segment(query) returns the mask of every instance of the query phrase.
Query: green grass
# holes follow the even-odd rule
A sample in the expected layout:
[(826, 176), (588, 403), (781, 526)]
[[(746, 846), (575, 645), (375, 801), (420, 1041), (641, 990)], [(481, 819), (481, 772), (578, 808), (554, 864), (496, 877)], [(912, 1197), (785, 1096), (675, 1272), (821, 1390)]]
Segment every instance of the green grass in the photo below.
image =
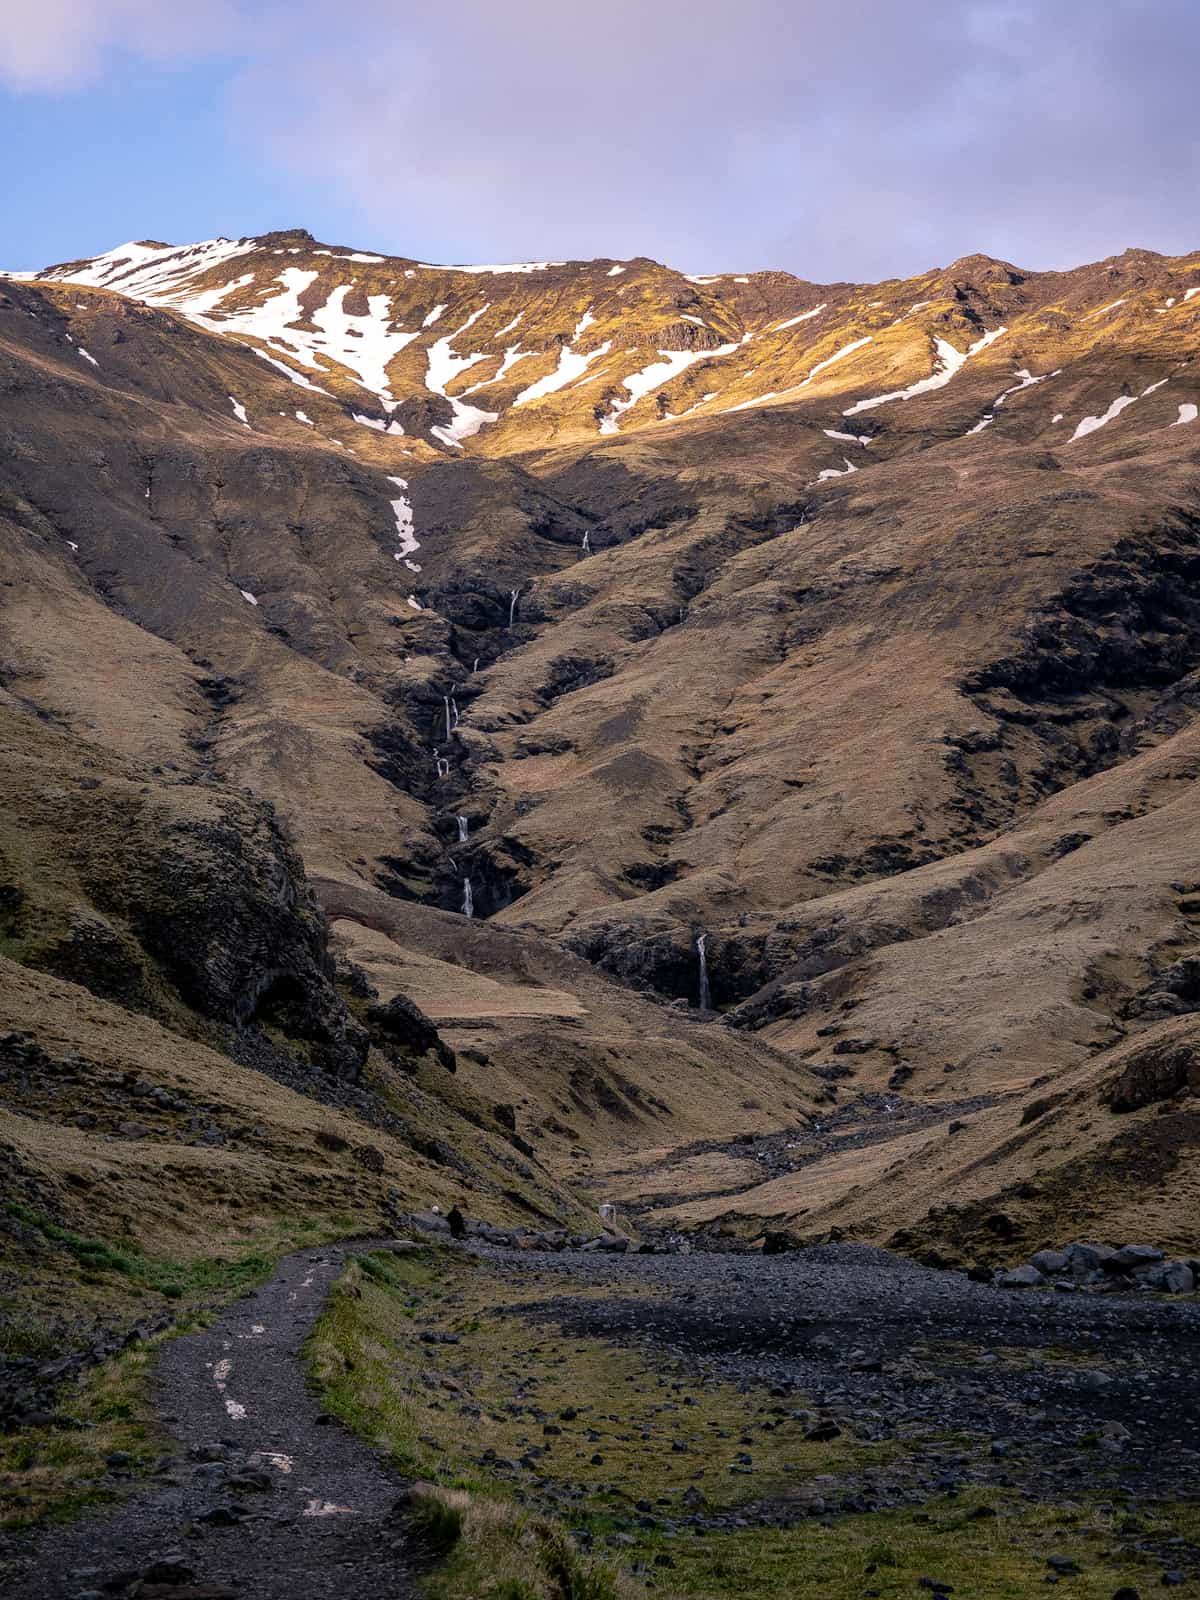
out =
[[(1107, 1600), (1124, 1584), (1145, 1595), (1159, 1588), (1161, 1564), (1149, 1556), (1120, 1553), (1119, 1514), (1082, 1505), (1071, 1512), (982, 1493), (911, 1509), (836, 1518), (828, 1526), (809, 1519), (790, 1529), (758, 1529), (669, 1541), (646, 1539), (630, 1554), (652, 1566), (657, 1555), (667, 1554), (672, 1565), (662, 1578), (674, 1595), (696, 1600), (776, 1600), (787, 1594), (823, 1600), (858, 1600), (865, 1595), (891, 1600), (922, 1594), (917, 1581), (923, 1576), (952, 1585), (956, 1595), (974, 1600), (1026, 1600), (1047, 1590), (1048, 1555), (1065, 1556), (1078, 1562), (1080, 1574), (1061, 1578), (1058, 1590), (1076, 1600)], [(1158, 1514), (1157, 1530), (1165, 1540), (1175, 1532), (1194, 1539), (1200, 1531), (1200, 1515), (1195, 1507), (1176, 1507)]]
[[(845, 1437), (809, 1444), (769, 1395), (687, 1377), (642, 1352), (566, 1335), (550, 1324), (530, 1322), (519, 1308), (565, 1290), (561, 1280), (506, 1274), (480, 1262), (431, 1248), (419, 1256), (364, 1256), (348, 1267), (309, 1343), (308, 1357), (328, 1407), (462, 1516), (455, 1537), (425, 1583), (430, 1600), (604, 1600), (646, 1592), (695, 1600), (892, 1599), (920, 1594), (919, 1577), (943, 1580), (972, 1600), (1024, 1600), (1045, 1590), (1048, 1554), (1068, 1556), (1082, 1569), (1058, 1586), (1075, 1600), (1108, 1600), (1121, 1585), (1157, 1590), (1162, 1563), (1130, 1548), (1117, 1511), (1081, 1501), (1070, 1506), (1031, 1503), (1013, 1492), (974, 1492), (921, 1507), (829, 1518), (804, 1517), (792, 1527), (671, 1536), (639, 1528), (633, 1502), (647, 1499), (661, 1516), (679, 1517), (682, 1491), (694, 1484), (712, 1507), (736, 1508), (740, 1500), (813, 1492), (818, 1473), (846, 1474), (896, 1457), (900, 1444), (872, 1445)], [(1200, 1509), (1192, 1506), (1160, 1509), (1154, 1540), (1200, 1539)], [(520, 1502), (533, 1474), (503, 1466), (535, 1444), (548, 1450), (533, 1465), (550, 1486), (537, 1511)], [(599, 1560), (580, 1555), (562, 1519), (592, 1534)], [(728, 1465), (739, 1449), (753, 1454), (754, 1476), (733, 1476)], [(566, 1509), (554, 1510), (553, 1493), (582, 1488)], [(428, 1331), (456, 1336), (454, 1344), (422, 1342)], [(610, 1549), (605, 1539), (618, 1526), (628, 1543)], [(561, 1432), (544, 1436), (542, 1416)], [(687, 1450), (671, 1451), (669, 1438), (680, 1438)]]
[(59, 1246), (77, 1263), (85, 1277), (118, 1276), (143, 1289), (153, 1291), (172, 1301), (211, 1295), (231, 1296), (255, 1286), (271, 1274), (274, 1256), (255, 1251), (237, 1259), (204, 1258), (184, 1263), (147, 1257), (131, 1244), (116, 1246), (100, 1240), (81, 1237), (42, 1214), (20, 1204), (10, 1203), (4, 1207), (6, 1215), (36, 1230), (45, 1241)]
[[(404, 1471), (448, 1486), (487, 1489), (499, 1480), (519, 1483), (529, 1472), (480, 1462), (485, 1448), (506, 1463), (535, 1452), (536, 1472), (557, 1489), (584, 1487), (580, 1509), (604, 1518), (620, 1513), (640, 1498), (679, 1497), (694, 1487), (715, 1507), (802, 1483), (818, 1473), (882, 1465), (896, 1454), (893, 1444), (867, 1444), (848, 1436), (818, 1444), (803, 1439), (809, 1423), (791, 1418), (792, 1407), (715, 1382), (681, 1381), (672, 1368), (648, 1366), (644, 1355), (591, 1339), (568, 1338), (552, 1327), (532, 1326), (503, 1300), (505, 1291), (484, 1263), (431, 1253), (421, 1259), (375, 1255), (349, 1265), (310, 1341), (309, 1356), (329, 1409), (389, 1453)], [(417, 1330), (453, 1335), (455, 1344), (424, 1343)], [(527, 1277), (508, 1292), (513, 1303), (529, 1297), (532, 1285)], [(745, 1453), (752, 1455), (753, 1476), (730, 1471)]]
[[(106, 1457), (116, 1450), (132, 1456), (135, 1475), (167, 1447), (151, 1401), (148, 1380), (161, 1343), (204, 1323), (215, 1309), (268, 1279), (280, 1254), (351, 1231), (354, 1220), (346, 1217), (300, 1218), (262, 1238), (259, 1248), (239, 1256), (177, 1261), (146, 1256), (134, 1246), (81, 1237), (27, 1206), (15, 1203), (4, 1206), (5, 1214), (37, 1232), (44, 1245), (67, 1256), (83, 1292), (99, 1286), (100, 1302), (125, 1321), (146, 1308), (147, 1296), (160, 1296), (172, 1305), (175, 1324), (169, 1331), (135, 1346), (87, 1372), (78, 1386), (68, 1384), (60, 1391), (52, 1424), (0, 1436), (0, 1527), (16, 1527), (69, 1518), (85, 1506), (116, 1497), (121, 1486), (107, 1474)], [(57, 1327), (11, 1295), (0, 1303), (0, 1356), (43, 1358), (73, 1348), (59, 1316)]]
[(0, 1436), (0, 1528), (17, 1528), (38, 1522), (66, 1520), (85, 1507), (117, 1497), (117, 1484), (107, 1475), (106, 1456), (119, 1450), (131, 1456), (130, 1472), (140, 1473), (162, 1452), (164, 1441), (149, 1396), (149, 1381), (159, 1341), (147, 1341), (93, 1370), (59, 1407), (52, 1425)]
[(425, 1486), (414, 1512), (413, 1529), (419, 1540), (423, 1528), (431, 1522), (446, 1530), (447, 1541), (435, 1566), (427, 1572), (423, 1588), (428, 1600), (634, 1600), (646, 1592), (617, 1571), (612, 1564), (588, 1556), (578, 1550), (562, 1528), (547, 1519), (500, 1500), (473, 1493)]

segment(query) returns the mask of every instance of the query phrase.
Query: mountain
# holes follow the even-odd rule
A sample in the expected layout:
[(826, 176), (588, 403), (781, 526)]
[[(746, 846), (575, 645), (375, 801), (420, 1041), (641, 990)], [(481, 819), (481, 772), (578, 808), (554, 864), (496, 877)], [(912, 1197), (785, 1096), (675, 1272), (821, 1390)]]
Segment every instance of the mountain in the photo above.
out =
[[(3, 1025), (95, 1057), (103, 1038), (184, 1039), (250, 1096), (262, 1079), (378, 1128), (385, 1173), (362, 1205), (465, 1191), (481, 1210), (573, 1215), (582, 1191), (639, 1207), (649, 1219), (754, 1233), (766, 1217), (813, 1238), (835, 1227), (960, 1259), (1079, 1232), (1197, 1245), (1200, 940), (1198, 825), (1200, 259), (1136, 251), (1071, 272), (1037, 273), (975, 255), (907, 281), (816, 286), (777, 271), (687, 276), (646, 259), (452, 268), (324, 245), (297, 231), (178, 247), (146, 241), (4, 281), (0, 294), (0, 688), (13, 797), (4, 839)], [(175, 959), (174, 870), (186, 904), (207, 905), (248, 852), (288, 915), (253, 896), (229, 924), (251, 956), (208, 985)], [(30, 1187), (68, 1212), (88, 1130), (46, 1139), (40, 1100), (0, 1113)], [(417, 1003), (458, 1070), (452, 1076), (415, 1034), (400, 1055), (371, 1009), (399, 993)], [(118, 1137), (103, 1155), (136, 1188), (147, 1149)], [(228, 1156), (265, 1207), (273, 1179), (249, 1151)], [(216, 844), (161, 851), (197, 827)]]

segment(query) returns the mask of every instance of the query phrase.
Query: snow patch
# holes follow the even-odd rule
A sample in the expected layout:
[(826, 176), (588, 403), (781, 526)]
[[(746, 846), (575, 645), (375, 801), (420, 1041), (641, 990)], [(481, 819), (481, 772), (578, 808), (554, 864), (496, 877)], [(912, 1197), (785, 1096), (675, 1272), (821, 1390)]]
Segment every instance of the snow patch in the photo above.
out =
[(605, 276), (612, 277), (623, 274), (627, 269), (621, 265), (613, 265)]
[(1169, 426), (1175, 427), (1195, 421), (1200, 412), (1200, 408), (1194, 403), (1187, 402), (1179, 404), (1177, 420)]
[(335, 398), (329, 391), (314, 383), (303, 374), (296, 371), (285, 363), (269, 355), (259, 347), (251, 347), (257, 356), (275, 368), (297, 385), (307, 390), (325, 395), (331, 398)]
[(450, 447), (461, 448), (461, 440), (475, 435), (485, 423), (497, 420), (499, 413), (488, 412), (447, 394), (447, 386), (457, 375), (484, 357), (484, 352), (474, 352), (466, 356), (457, 356), (451, 349), (453, 342), (471, 327), (490, 307), (486, 303), (470, 315), (454, 333), (444, 336), (429, 347), (427, 353), (426, 388), (448, 400), (455, 413), (448, 424), (430, 429), (434, 436)]
[(490, 265), (455, 265), (437, 266), (425, 263), (418, 264), (423, 270), (460, 272), (475, 274), (525, 274), (544, 271), (551, 267), (567, 265), (564, 261), (545, 262), (537, 262)]
[(1073, 442), (1102, 428), (1117, 417), (1123, 409), (1134, 403), (1137, 397), (1121, 395), (1112, 401), (1107, 409), (1102, 415), (1096, 416), (1092, 415), (1086, 416), (1079, 422), (1069, 442)]
[[(871, 342), (871, 336), (866, 336), (844, 346), (829, 357), (815, 365), (800, 383), (782, 392), (771, 391), (766, 394), (728, 409), (732, 411), (739, 411), (751, 408), (774, 398), (785, 399), (800, 392), (821, 372)], [(747, 377), (758, 368), (753, 368), (743, 376)]]
[(408, 486), (407, 480), (397, 476), (390, 476), (388, 481), (402, 492), (398, 497), (390, 502), (395, 522), (399, 548), (395, 554), (395, 559), (404, 561), (411, 570), (421, 570), (406, 559), (417, 552), (420, 546), (415, 536), (413, 510), (406, 493)]
[(793, 317), (776, 325), (773, 331), (783, 331), (806, 321), (814, 318), (827, 308), (827, 303), (822, 303), (811, 310)]
[(249, 427), (246, 411), (244, 405), (231, 395), (228, 397), (236, 417), (245, 427)]
[(1016, 369), (1015, 375), (1020, 381), (1001, 393), (993, 403), (994, 409), (1002, 406), (1008, 397), (1025, 389), (1044, 381), (1049, 374), (1034, 376), (1026, 369)]
[(816, 481), (819, 482), (856, 472), (857, 468), (849, 459), (844, 457), (844, 469), (825, 469), (820, 472)]
[(931, 375), (903, 389), (862, 400), (842, 413), (848, 417), (887, 403), (906, 400), (941, 388), (947, 385), (970, 358), (989, 346), (1007, 332), (1007, 328), (1002, 326), (985, 334), (969, 346), (966, 352), (960, 352), (946, 340), (939, 337), (935, 339), (936, 355), (935, 370)]
[(587, 353), (580, 353), (567, 346), (561, 348), (557, 367), (555, 371), (536, 381), (520, 392), (512, 402), (515, 407), (543, 397), (559, 390), (582, 376), (593, 362), (607, 354), (611, 348), (611, 341), (605, 341), (602, 345)]
[(98, 361), (82, 346), (78, 346), (77, 349), (80, 356), (94, 366), (99, 367)]
[(244, 600), (252, 606), (257, 607), (259, 602), (256, 596), (251, 592), (241, 589), (239, 592)]
[(740, 346), (736, 344), (725, 344), (714, 350), (688, 351), (659, 350), (658, 354), (662, 359), (623, 379), (623, 386), (628, 393), (629, 399), (615, 398), (598, 426), (601, 434), (617, 434), (619, 416), (630, 409), (642, 398), (670, 381), (691, 365), (705, 359), (719, 359), (735, 353)]

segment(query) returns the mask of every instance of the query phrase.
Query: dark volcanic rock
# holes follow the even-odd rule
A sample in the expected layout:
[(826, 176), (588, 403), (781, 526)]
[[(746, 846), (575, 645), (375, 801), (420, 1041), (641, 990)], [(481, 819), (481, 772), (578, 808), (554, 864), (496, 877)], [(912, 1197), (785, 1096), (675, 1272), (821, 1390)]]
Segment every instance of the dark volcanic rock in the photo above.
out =
[(372, 1036), (389, 1057), (404, 1056), (414, 1058), (432, 1052), (448, 1071), (455, 1072), (457, 1064), (454, 1052), (444, 1043), (437, 1029), (414, 1002), (398, 993), (386, 1003), (371, 1005), (366, 1014)]

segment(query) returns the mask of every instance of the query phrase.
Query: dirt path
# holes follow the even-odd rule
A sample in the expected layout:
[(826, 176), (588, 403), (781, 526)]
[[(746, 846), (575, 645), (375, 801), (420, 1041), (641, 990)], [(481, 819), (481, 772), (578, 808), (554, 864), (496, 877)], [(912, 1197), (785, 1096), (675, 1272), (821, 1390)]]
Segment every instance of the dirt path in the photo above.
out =
[(406, 1567), (402, 1528), (387, 1519), (401, 1483), (374, 1454), (335, 1423), (325, 1422), (305, 1382), (300, 1350), (349, 1251), (348, 1246), (305, 1251), (284, 1260), (272, 1281), (225, 1312), (211, 1329), (175, 1340), (164, 1349), (156, 1381), (159, 1412), (178, 1445), (164, 1470), (119, 1505), (18, 1544), (16, 1576), (5, 1589), (6, 1600), (46, 1600), (131, 1593), (187, 1600), (253, 1595), (258, 1600), (381, 1600), (402, 1600), (413, 1591)]

